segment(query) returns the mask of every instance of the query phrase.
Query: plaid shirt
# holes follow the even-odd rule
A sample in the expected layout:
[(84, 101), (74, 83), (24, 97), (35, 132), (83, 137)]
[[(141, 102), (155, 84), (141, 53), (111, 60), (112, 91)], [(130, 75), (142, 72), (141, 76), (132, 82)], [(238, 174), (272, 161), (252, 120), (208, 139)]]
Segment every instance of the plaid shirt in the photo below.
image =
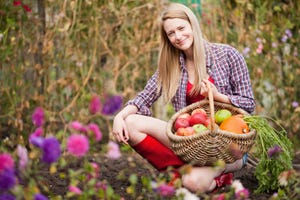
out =
[[(227, 95), (233, 105), (243, 109), (250, 113), (254, 111), (255, 106), (255, 102), (250, 80), (249, 72), (245, 61), (242, 55), (234, 48), (225, 44), (209, 43), (204, 41), (206, 57), (207, 72), (214, 81), (215, 86), (220, 93)], [(150, 116), (151, 114), (150, 108), (155, 101), (161, 96), (161, 93), (157, 93), (157, 84), (158, 72), (157, 70), (148, 81), (143, 91), (142, 91), (133, 99), (126, 104), (138, 106), (138, 114), (141, 114)], [(188, 74), (185, 62), (184, 54), (181, 54), (179, 59), (181, 68), (181, 77), (179, 86), (176, 93), (171, 102), (176, 112), (187, 106), (186, 98), (186, 94), (188, 79)]]

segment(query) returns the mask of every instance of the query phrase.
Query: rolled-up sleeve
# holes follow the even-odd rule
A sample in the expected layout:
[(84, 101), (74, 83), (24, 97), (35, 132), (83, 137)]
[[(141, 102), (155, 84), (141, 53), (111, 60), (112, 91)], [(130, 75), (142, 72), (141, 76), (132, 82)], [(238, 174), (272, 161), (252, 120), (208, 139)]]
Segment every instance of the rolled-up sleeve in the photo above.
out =
[(157, 92), (157, 85), (158, 71), (156, 71), (148, 81), (146, 85), (142, 91), (138, 93), (136, 97), (133, 99), (128, 101), (126, 105), (135, 105), (138, 109), (137, 115), (138, 114), (149, 116), (152, 115), (150, 108), (155, 101), (160, 97), (160, 93)]
[(231, 72), (230, 74), (231, 74), (229, 81), (232, 88), (232, 93), (227, 95), (229, 98), (232, 104), (245, 110), (250, 113), (254, 111), (255, 107), (255, 102), (252, 88), (250, 78), (249, 72), (245, 61), (243, 57), (237, 50), (233, 48), (229, 48), (228, 55), (227, 53)]

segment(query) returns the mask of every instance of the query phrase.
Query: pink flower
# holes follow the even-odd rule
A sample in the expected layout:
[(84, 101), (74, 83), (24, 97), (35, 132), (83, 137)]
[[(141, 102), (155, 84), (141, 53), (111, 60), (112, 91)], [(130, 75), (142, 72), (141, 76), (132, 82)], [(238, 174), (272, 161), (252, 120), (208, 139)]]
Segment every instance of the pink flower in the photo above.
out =
[(68, 188), (70, 192), (72, 192), (79, 195), (83, 192), (76, 186), (69, 186), (69, 188)]
[(43, 128), (41, 127), (39, 127), (30, 135), (36, 137), (42, 136), (43, 132)]
[(98, 164), (94, 162), (90, 163), (90, 164), (93, 170), (87, 175), (88, 179), (89, 180), (93, 178), (98, 178), (100, 175), (100, 168)]
[(22, 1), (19, 1), (15, 0), (13, 3), (14, 6), (18, 6), (22, 5)]
[(33, 123), (36, 127), (39, 127), (43, 125), (44, 123), (44, 112), (43, 108), (39, 107), (37, 107), (34, 111), (32, 115), (32, 119)]
[(26, 148), (21, 146), (22, 145), (18, 145), (17, 148), (17, 152), (19, 159), (19, 167), (20, 169), (24, 169), (26, 166), (28, 162), (28, 153)]
[(120, 148), (119, 150), (119, 145), (117, 143), (110, 141), (108, 144), (108, 150), (107, 154), (106, 154), (108, 158), (113, 159), (118, 159), (121, 155)]
[(79, 134), (72, 134), (68, 139), (67, 144), (67, 148), (68, 152), (77, 157), (81, 157), (85, 155), (88, 152), (89, 148), (89, 143), (88, 139), (85, 135)]
[(14, 161), (10, 154), (6, 153), (2, 153), (1, 155), (0, 153), (0, 172), (6, 169), (13, 169), (14, 167)]
[(95, 114), (101, 110), (102, 106), (99, 96), (95, 95), (93, 95), (90, 102), (89, 106), (89, 110), (91, 114)]
[(86, 132), (86, 128), (83, 126), (85, 125), (83, 125), (78, 121), (74, 121), (72, 122), (71, 122), (69, 126), (70, 128), (80, 132)]
[(102, 138), (102, 133), (99, 128), (97, 124), (93, 123), (91, 123), (88, 125), (88, 129), (94, 134), (95, 138), (96, 141), (100, 141)]
[(167, 184), (162, 184), (160, 185), (156, 188), (154, 188), (154, 191), (158, 193), (163, 197), (171, 197), (175, 194), (175, 190), (174, 187)]
[(25, 11), (27, 12), (31, 12), (31, 9), (28, 5), (24, 4), (22, 6)]
[(232, 187), (234, 188), (235, 194), (236, 199), (240, 200), (244, 199), (248, 199), (249, 195), (249, 190), (245, 188), (244, 187), (240, 181), (239, 180), (235, 180), (234, 182), (233, 180)]

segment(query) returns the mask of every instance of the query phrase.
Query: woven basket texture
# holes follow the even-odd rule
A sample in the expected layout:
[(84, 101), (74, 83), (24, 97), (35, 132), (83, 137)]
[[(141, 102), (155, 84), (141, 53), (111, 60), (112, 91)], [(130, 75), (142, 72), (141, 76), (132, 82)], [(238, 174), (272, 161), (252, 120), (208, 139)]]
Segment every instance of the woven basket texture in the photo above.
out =
[(221, 130), (213, 124), (210, 130), (204, 131), (199, 134), (188, 136), (180, 136), (173, 134), (175, 133), (173, 126), (175, 121), (179, 115), (186, 112), (190, 113), (197, 108), (201, 108), (205, 110), (208, 116), (214, 121), (214, 113), (221, 109), (226, 109), (230, 111), (234, 115), (239, 114), (246, 115), (250, 114), (242, 109), (233, 106), (229, 104), (226, 104), (210, 100), (202, 100), (202, 101), (194, 103), (184, 108), (173, 115), (169, 121), (167, 127), (167, 135), (170, 140), (171, 144), (171, 148), (174, 152), (177, 155), (184, 161), (191, 164), (199, 166), (209, 166), (214, 164), (218, 160), (222, 160), (226, 163), (232, 163), (238, 159), (236, 154), (232, 153), (231, 147), (238, 148), (243, 154), (249, 152), (255, 141), (256, 135), (256, 130), (250, 130), (250, 132), (245, 134), (238, 134), (222, 130)]

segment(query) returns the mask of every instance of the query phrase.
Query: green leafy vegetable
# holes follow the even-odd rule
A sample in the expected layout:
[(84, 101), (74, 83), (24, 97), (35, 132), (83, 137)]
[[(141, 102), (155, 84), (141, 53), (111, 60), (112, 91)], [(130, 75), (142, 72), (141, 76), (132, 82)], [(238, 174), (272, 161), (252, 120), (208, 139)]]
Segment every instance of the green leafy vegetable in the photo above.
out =
[[(254, 115), (256, 116), (244, 116), (244, 119), (247, 123), (251, 129), (255, 129), (257, 133), (257, 137), (255, 145), (254, 152), (255, 156), (259, 159), (259, 161), (254, 173), (256, 177), (259, 182), (259, 186), (256, 190), (256, 193), (268, 192), (273, 191), (279, 189), (278, 176), (284, 171), (288, 170), (292, 168), (292, 164), (293, 150), (292, 143), (287, 136), (287, 132), (280, 126), (278, 127), (282, 130), (278, 130), (271, 126), (268, 120), (275, 122), (273, 119), (261, 116)], [(278, 155), (270, 155), (270, 149), (275, 147), (279, 147)]]

